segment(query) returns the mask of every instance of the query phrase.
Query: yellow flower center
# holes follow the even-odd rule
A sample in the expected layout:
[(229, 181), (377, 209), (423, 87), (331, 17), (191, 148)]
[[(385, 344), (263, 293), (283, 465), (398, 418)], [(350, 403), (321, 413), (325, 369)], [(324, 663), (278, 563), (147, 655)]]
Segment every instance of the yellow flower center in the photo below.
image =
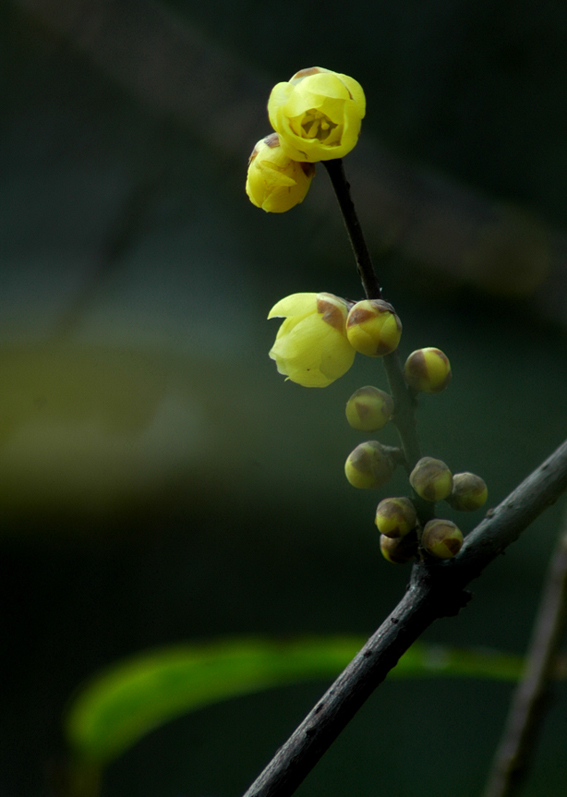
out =
[(311, 109), (304, 114), (301, 124), (302, 132), (303, 137), (312, 139), (314, 138), (324, 142), (338, 125), (332, 122), (328, 116), (317, 110)]

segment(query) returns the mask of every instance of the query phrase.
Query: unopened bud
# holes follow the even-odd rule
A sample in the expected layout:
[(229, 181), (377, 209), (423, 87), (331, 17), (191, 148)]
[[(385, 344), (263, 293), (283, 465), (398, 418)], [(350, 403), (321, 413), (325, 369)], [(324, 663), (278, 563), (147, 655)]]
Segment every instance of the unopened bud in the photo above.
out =
[(381, 534), (380, 541), (380, 546), (381, 552), (385, 559), (394, 564), (404, 564), (410, 561), (417, 555), (418, 549), (417, 537), (411, 534), (411, 538), (407, 537), (392, 538)]
[(437, 558), (442, 559), (448, 559), (454, 557), (461, 549), (463, 542), (463, 536), (460, 530), (452, 521), (437, 518), (426, 523), (421, 536), (421, 545), (428, 553)]
[(392, 397), (387, 393), (377, 388), (370, 386), (365, 386), (355, 391), (348, 400), (346, 407), (346, 414), (347, 420), (351, 427), (364, 431), (376, 431), (382, 429), (391, 417), (394, 409), (394, 403)]
[(383, 356), (395, 350), (398, 346), (402, 330), (401, 322), (391, 305), (382, 300), (364, 300), (356, 303), (351, 309), (348, 315), (346, 329), (349, 342), (356, 351), (369, 356)]
[(437, 348), (430, 347), (416, 350), (407, 358), (404, 368), (404, 374), (407, 384), (418, 392), (437, 393), (443, 391), (452, 379), (450, 362), (445, 354)]
[(452, 487), (452, 473), (443, 461), (429, 457), (422, 457), (418, 462), (412, 471), (409, 478), (411, 486), (420, 497), (428, 501), (434, 502), (445, 498), (451, 493)]
[(473, 511), (483, 506), (487, 499), (487, 488), (486, 484), (482, 478), (469, 472), (455, 474), (453, 477), (453, 486), (451, 494), (446, 499), (450, 506), (457, 510), (468, 511)]
[(391, 538), (398, 538), (403, 537), (415, 528), (417, 520), (416, 510), (409, 498), (403, 497), (398, 498), (387, 498), (381, 501), (378, 506), (376, 511), (375, 522), (377, 527), (381, 534)]
[(357, 446), (349, 455), (345, 464), (345, 475), (352, 486), (364, 489), (380, 487), (390, 479), (394, 469), (394, 465), (390, 456), (381, 444), (376, 441), (367, 441)]

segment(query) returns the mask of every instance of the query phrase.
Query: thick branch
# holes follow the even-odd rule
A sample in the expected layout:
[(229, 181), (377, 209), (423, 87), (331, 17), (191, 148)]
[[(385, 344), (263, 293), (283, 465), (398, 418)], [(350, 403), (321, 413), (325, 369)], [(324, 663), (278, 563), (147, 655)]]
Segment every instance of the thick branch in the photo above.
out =
[(435, 619), (457, 612), (469, 599), (463, 588), (508, 545), (517, 539), (523, 530), (567, 489), (567, 441), (504, 500), (467, 538), (461, 554), (453, 560), (435, 565), (420, 563), (413, 566), (409, 588), (399, 604), (352, 661), (272, 760), (265, 770), (246, 792), (245, 797), (286, 797), (292, 794), (370, 695), (395, 665), (400, 657)]
[(557, 660), (557, 655), (565, 629), (567, 594), (567, 519), (566, 515), (560, 538), (550, 564), (543, 597), (534, 628), (533, 638), (528, 653), (525, 673), (515, 692), (502, 742), (496, 755), (484, 797), (510, 797), (518, 793), (532, 755), (542, 716), (548, 704), (550, 685)]

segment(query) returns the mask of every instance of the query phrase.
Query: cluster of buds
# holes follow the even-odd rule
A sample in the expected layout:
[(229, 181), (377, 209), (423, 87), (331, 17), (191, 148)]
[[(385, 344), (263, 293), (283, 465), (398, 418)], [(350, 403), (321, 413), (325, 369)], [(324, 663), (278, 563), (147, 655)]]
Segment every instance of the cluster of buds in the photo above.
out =
[[(380, 533), (380, 550), (385, 559), (396, 564), (406, 563), (419, 555), (442, 560), (454, 557), (460, 550), (463, 543), (463, 533), (452, 520), (432, 516), (434, 503), (444, 500), (455, 510), (472, 511), (481, 508), (487, 499), (487, 484), (478, 476), (469, 472), (453, 474), (444, 461), (426, 455), (419, 460), (408, 476), (414, 499), (399, 497), (384, 498), (377, 506), (375, 523)], [(379, 488), (390, 479), (396, 463), (400, 458), (395, 449), (389, 449), (377, 441), (371, 440), (358, 445), (346, 460), (345, 473), (351, 485), (360, 488)], [(394, 415), (394, 402), (390, 395), (372, 386), (366, 386), (354, 392), (347, 402), (346, 417), (352, 428), (364, 431), (380, 431)], [(408, 359), (404, 370), (406, 381), (413, 390), (432, 393), (439, 392), (447, 386), (451, 373), (449, 361), (439, 349), (428, 348), (413, 352)], [(361, 347), (366, 344), (366, 329), (357, 330)], [(421, 514), (415, 507), (421, 501)], [(361, 317), (367, 308), (363, 307)]]
[[(420, 527), (415, 506), (409, 498), (386, 498), (377, 507), (375, 523), (382, 536), (380, 545), (382, 553), (387, 560), (396, 563), (404, 563), (417, 555), (420, 549), (425, 554), (436, 559), (448, 559), (454, 557), (461, 549), (463, 542), (463, 534), (456, 524), (448, 519), (434, 517)], [(416, 495), (425, 502), (434, 503), (444, 499), (454, 510), (473, 511), (482, 507), (487, 498), (487, 486), (480, 476), (470, 473), (453, 474), (443, 461), (430, 457), (422, 457), (410, 473), (409, 481)]]
[(310, 186), (317, 162), (341, 158), (353, 149), (357, 142), (366, 109), (365, 95), (359, 83), (351, 77), (319, 67), (313, 67), (296, 72), (289, 81), (278, 83), (271, 92), (268, 103), (269, 120), (275, 132), (257, 143), (250, 158), (246, 187), (246, 191), (252, 203), (268, 212), (284, 212), (302, 202)]

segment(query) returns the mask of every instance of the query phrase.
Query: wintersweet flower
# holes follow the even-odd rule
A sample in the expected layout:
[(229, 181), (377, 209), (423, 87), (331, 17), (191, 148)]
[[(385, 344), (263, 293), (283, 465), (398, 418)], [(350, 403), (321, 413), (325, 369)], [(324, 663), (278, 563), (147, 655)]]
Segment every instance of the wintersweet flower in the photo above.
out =
[(275, 304), (268, 314), (268, 318), (285, 317), (269, 355), (276, 363), (278, 371), (292, 381), (306, 387), (325, 387), (344, 374), (353, 364), (355, 353), (346, 336), (346, 322), (348, 307), (347, 301), (329, 293), (298, 293), (286, 297)]
[(318, 67), (312, 67), (298, 72), (287, 82), (278, 83), (272, 90), (268, 103), (268, 111), (270, 122), (279, 135), (282, 148), (289, 157), (296, 161), (315, 162), (341, 158), (353, 149), (358, 140), (362, 119), (365, 115), (366, 102), (363, 90), (359, 83), (351, 77)]
[(315, 172), (315, 166), (309, 163), (301, 163), (294, 161), (285, 154), (281, 146), (277, 133), (273, 133), (263, 139), (256, 144), (250, 157), (246, 185), (246, 192), (252, 203), (267, 212), (285, 212), (304, 200)]

